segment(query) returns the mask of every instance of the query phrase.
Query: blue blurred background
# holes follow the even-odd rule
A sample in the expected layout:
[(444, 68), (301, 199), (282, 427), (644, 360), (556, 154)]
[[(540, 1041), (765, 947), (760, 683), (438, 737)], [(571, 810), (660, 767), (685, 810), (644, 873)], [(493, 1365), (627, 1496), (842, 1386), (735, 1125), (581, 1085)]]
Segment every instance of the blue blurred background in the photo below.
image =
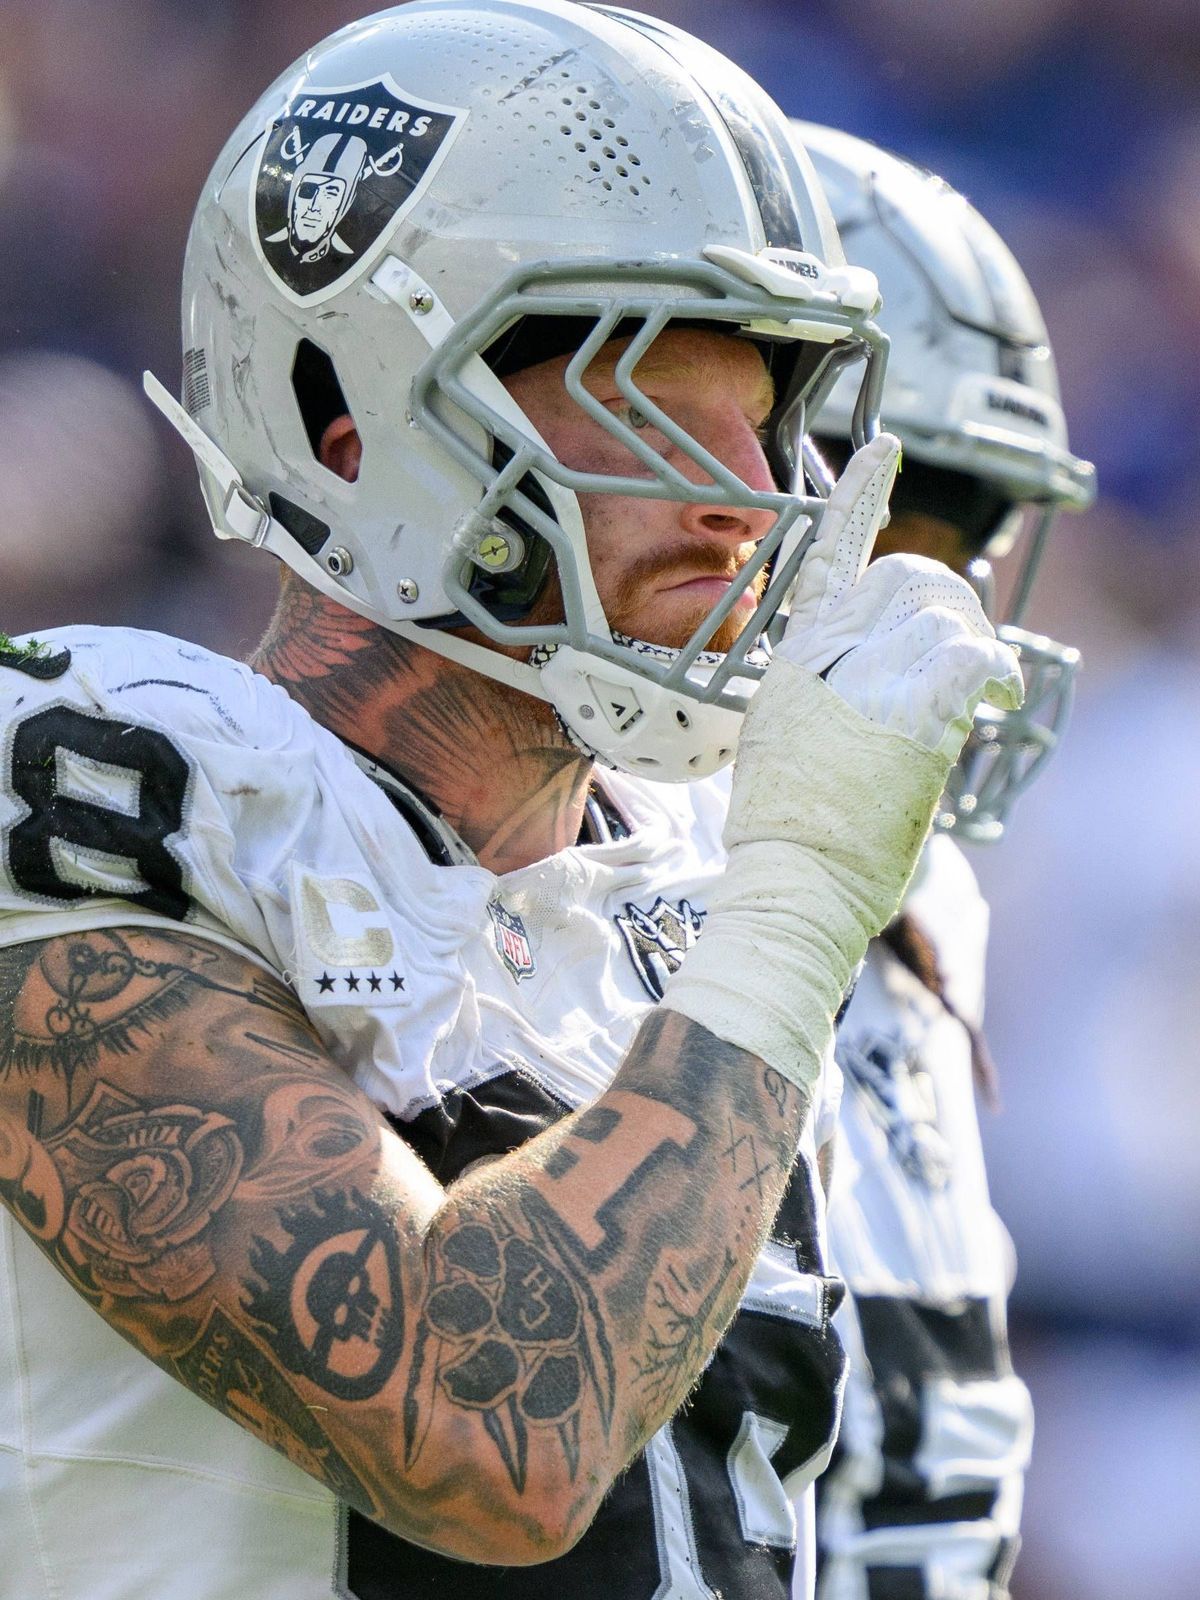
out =
[[(1087, 518), (1060, 521), (1029, 622), (1083, 648), (1085, 663), (1074, 724), (1056, 764), (1022, 804), (1003, 847), (973, 857), (994, 907), (989, 1025), (1005, 1109), (984, 1119), (995, 1200), (1018, 1245), (1013, 1341), (1040, 1419), (1016, 1589), (1021, 1600), (1195, 1600), (1200, 1588), (1200, 1096), (1194, 1028), (1200, 1015), (1200, 620), (1196, 510), (1200, 482), (1200, 5), (1195, 1), (1029, 0), (641, 0), (644, 8), (700, 33), (761, 79), (786, 110), (873, 138), (940, 172), (970, 196), (1016, 250), (1041, 300), (1057, 352), (1074, 448), (1098, 464), (1102, 498)], [(5, 0), (0, 68), (0, 625), (14, 633), (75, 620), (134, 624), (186, 636), (238, 655), (250, 647), (270, 610), (273, 564), (210, 539), (189, 461), (140, 399), (142, 367), (176, 381), (178, 274), (192, 202), (224, 137), (261, 88), (307, 45), (358, 13), (331, 0)]]

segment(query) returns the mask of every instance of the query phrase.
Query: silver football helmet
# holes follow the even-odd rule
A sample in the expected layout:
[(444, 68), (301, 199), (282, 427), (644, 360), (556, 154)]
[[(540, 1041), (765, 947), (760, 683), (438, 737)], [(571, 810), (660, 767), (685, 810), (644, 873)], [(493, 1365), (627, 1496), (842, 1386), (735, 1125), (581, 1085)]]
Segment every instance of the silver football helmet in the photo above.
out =
[[(968, 572), (988, 608), (992, 603), (991, 561), (1017, 545), (1022, 561), (1009, 608), (997, 631), (1019, 653), (1026, 682), (1026, 702), (1017, 713), (980, 705), (971, 736), (951, 777), (936, 823), (975, 843), (999, 839), (1012, 804), (1036, 775), (1058, 742), (1069, 712), (1079, 651), (1028, 631), (1020, 625), (1050, 527), (1058, 508), (1085, 509), (1095, 497), (1093, 465), (1071, 454), (1048, 331), (1032, 291), (1012, 252), (967, 200), (937, 177), (859, 138), (815, 124), (794, 121), (793, 129), (817, 168), (850, 259), (876, 273), (883, 296), (881, 322), (891, 341), (882, 413), (886, 426), (902, 439), (906, 460), (970, 477), (980, 492), (971, 506), (979, 553)], [(849, 439), (853, 397), (841, 381), (824, 406), (815, 430), (824, 437)], [(812, 463), (817, 481), (823, 478), (819, 457)]]
[[(857, 367), (851, 433), (861, 442), (876, 432), (885, 342), (870, 319), (879, 298), (871, 273), (846, 266), (822, 191), (779, 110), (734, 65), (681, 31), (633, 12), (547, 0), (417, 0), (344, 27), (285, 72), (250, 111), (217, 160), (193, 221), (184, 274), (183, 407), (150, 377), (146, 388), (195, 451), (215, 532), (269, 549), (318, 589), (406, 638), (552, 703), (576, 741), (607, 762), (647, 776), (686, 781), (730, 760), (746, 700), (765, 667), (760, 641), (777, 628), (823, 497), (805, 492), (795, 442), (845, 365)], [(776, 520), (750, 562), (681, 652), (613, 633), (592, 577), (578, 494), (605, 493), (771, 510)], [(782, 378), (768, 442), (778, 492), (753, 491), (641, 393), (633, 371), (654, 338), (673, 320), (755, 339)], [(636, 457), (636, 477), (567, 470), (502, 384), (516, 348), (529, 361), (574, 351), (565, 380), (571, 399)], [(612, 337), (628, 340), (615, 378), (623, 395), (701, 475), (699, 485), (583, 387), (588, 364)], [(316, 457), (323, 426), (349, 411), (364, 446), (358, 481), (344, 482)], [(705, 648), (755, 579), (766, 584), (753, 617), (724, 655)], [(552, 576), (562, 593), (563, 620), (534, 624), (528, 612)], [(471, 626), (496, 645), (528, 647), (517, 659), (463, 634)]]

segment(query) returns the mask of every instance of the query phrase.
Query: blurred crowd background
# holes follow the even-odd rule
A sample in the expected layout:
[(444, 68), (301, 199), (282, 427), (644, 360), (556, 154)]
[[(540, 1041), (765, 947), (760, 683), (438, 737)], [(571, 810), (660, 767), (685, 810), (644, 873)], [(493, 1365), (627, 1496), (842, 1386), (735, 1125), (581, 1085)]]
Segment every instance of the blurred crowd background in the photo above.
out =
[[(1194, 1026), (1200, 1018), (1200, 538), (1200, 5), (1190, 0), (980, 0), (640, 0), (641, 7), (699, 32), (762, 80), (788, 112), (841, 126), (916, 158), (967, 192), (1015, 249), (1040, 296), (1058, 356), (1074, 449), (1097, 462), (1102, 497), (1086, 518), (1060, 521), (1028, 621), (1085, 653), (1076, 714), (1062, 753), (1020, 807), (1004, 846), (973, 858), (994, 907), (989, 1023), (1004, 1112), (984, 1118), (994, 1197), (1018, 1244), (1013, 1345), (1038, 1406), (1038, 1433), (1017, 1589), (1020, 1600), (1195, 1600), (1200, 1584), (1200, 1090)], [(192, 204), (224, 137), (263, 86), (304, 48), (359, 12), (344, 0), (4, 0), (0, 58), (0, 626), (15, 634), (75, 620), (143, 625), (244, 654), (269, 614), (274, 564), (209, 536), (189, 459), (140, 398), (141, 369), (178, 381), (178, 274)]]

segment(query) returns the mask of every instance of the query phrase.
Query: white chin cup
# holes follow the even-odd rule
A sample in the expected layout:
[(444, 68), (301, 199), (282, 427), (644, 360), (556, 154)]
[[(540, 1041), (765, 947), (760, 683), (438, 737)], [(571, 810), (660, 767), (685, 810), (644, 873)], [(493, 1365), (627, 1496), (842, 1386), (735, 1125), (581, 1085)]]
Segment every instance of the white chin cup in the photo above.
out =
[[(663, 782), (686, 782), (709, 776), (733, 760), (744, 714), (741, 710), (703, 702), (621, 666), (569, 646), (561, 646), (548, 653), (540, 669), (545, 692), (574, 741), (602, 762), (627, 773)], [(676, 652), (647, 644), (646, 651), (669, 661)], [(705, 666), (704, 658), (690, 671), (692, 679), (703, 681)]]

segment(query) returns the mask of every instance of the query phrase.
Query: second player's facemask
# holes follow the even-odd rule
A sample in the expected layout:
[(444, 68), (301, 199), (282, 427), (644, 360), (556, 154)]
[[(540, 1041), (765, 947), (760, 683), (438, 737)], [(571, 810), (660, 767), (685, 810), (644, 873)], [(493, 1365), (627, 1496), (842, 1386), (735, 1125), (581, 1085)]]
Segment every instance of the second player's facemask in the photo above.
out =
[[(1021, 656), (1028, 691), (1024, 708), (1013, 714), (982, 705), (937, 819), (938, 826), (975, 843), (1001, 838), (1009, 811), (1056, 747), (1068, 717), (1079, 651), (1024, 629), (1023, 619), (1045, 544), (1058, 509), (1083, 510), (1095, 499), (1095, 469), (1070, 451), (1053, 355), (1037, 301), (1012, 253), (973, 207), (941, 180), (858, 138), (812, 124), (794, 123), (794, 133), (809, 152), (825, 187), (850, 259), (876, 273), (884, 299), (881, 321), (891, 343), (882, 410), (883, 423), (903, 440), (906, 464), (893, 503), (939, 516), (961, 531), (966, 548), (978, 557), (971, 570), (999, 633)], [(848, 449), (854, 397), (845, 383), (835, 388), (815, 427)], [(1002, 611), (993, 604), (989, 563), (1002, 559), (1018, 570)]]

